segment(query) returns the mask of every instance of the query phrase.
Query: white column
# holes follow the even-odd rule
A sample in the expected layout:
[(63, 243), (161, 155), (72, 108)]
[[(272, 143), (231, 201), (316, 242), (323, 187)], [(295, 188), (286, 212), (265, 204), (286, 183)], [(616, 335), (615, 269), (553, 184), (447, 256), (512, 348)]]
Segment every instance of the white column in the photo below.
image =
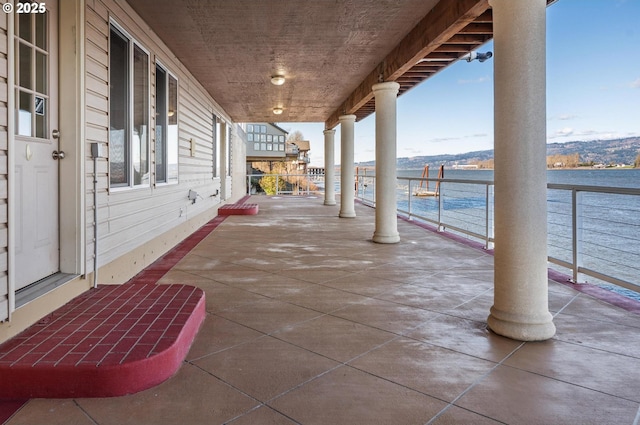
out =
[(336, 205), (335, 194), (335, 176), (334, 143), (335, 129), (331, 129), (329, 130), (324, 130), (324, 147), (325, 189), (325, 194), (324, 205)]
[(372, 240), (377, 243), (396, 243), (401, 240), (397, 228), (397, 202), (396, 189), (397, 185), (396, 160), (397, 143), (396, 104), (399, 84), (395, 82), (385, 82), (376, 84), (372, 88), (375, 98), (376, 160), (376, 176), (375, 185), (376, 191), (375, 230)]
[(495, 206), (495, 258), (494, 303), (488, 318), (488, 326), (497, 334), (523, 341), (545, 340), (555, 335), (555, 327), (548, 309), (546, 166), (546, 55), (545, 44), (546, 0), (489, 0), (493, 10), (494, 46), (494, 90)]
[(356, 216), (354, 203), (355, 199), (354, 156), (354, 126), (356, 115), (344, 115), (339, 117), (341, 128), (341, 162), (340, 166), (341, 170), (341, 200), (339, 217), (346, 218), (352, 218)]

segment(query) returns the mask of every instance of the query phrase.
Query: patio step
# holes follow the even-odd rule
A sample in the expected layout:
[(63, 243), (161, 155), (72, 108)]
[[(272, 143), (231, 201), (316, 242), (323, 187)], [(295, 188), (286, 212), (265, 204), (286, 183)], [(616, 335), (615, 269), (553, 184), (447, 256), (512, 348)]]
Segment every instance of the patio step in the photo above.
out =
[(259, 208), (258, 204), (253, 204), (237, 203), (235, 204), (229, 204), (222, 206), (218, 209), (218, 215), (224, 216), (233, 215), (257, 215)]
[(0, 398), (50, 398), (109, 397), (130, 394), (155, 386), (175, 374), (185, 358), (205, 315), (205, 295), (201, 289), (185, 285), (160, 285), (144, 283), (133, 283), (122, 285), (104, 285), (82, 294), (15, 337), (0, 345)]

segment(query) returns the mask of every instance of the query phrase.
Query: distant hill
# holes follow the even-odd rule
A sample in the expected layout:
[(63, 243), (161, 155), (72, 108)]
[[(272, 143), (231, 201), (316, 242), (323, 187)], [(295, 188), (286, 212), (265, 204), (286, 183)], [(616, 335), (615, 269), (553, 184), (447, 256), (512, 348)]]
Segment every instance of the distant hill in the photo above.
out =
[[(632, 165), (640, 152), (640, 136), (620, 139), (587, 141), (575, 141), (563, 143), (555, 143), (547, 144), (547, 155), (565, 155), (580, 154), (580, 163), (608, 164), (623, 164)], [(428, 164), (432, 166), (444, 165), (448, 167), (455, 165), (471, 164), (494, 159), (494, 150), (484, 150), (458, 154), (450, 154), (430, 156), (422, 156), (398, 158), (397, 163), (398, 169), (420, 169)], [(375, 166), (375, 161), (357, 163), (361, 166)]]

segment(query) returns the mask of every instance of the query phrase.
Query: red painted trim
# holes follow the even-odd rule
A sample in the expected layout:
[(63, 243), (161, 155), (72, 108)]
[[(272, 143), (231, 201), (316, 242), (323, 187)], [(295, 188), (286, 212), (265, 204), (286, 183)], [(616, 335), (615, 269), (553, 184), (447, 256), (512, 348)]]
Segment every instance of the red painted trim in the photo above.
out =
[[(98, 353), (100, 361), (79, 361), (81, 357), (86, 359), (99, 345), (84, 344), (89, 338), (79, 342), (74, 347), (62, 346), (56, 338), (49, 352), (51, 359), (34, 361), (35, 357), (43, 357), (49, 348), (35, 353), (24, 349), (17, 354), (23, 357), (11, 364), (0, 363), (0, 398), (61, 398), (122, 396), (153, 387), (174, 375), (181, 365), (206, 315), (204, 291), (184, 285), (171, 285), (179, 292), (186, 291), (187, 297), (177, 303), (183, 302), (182, 307), (176, 310), (176, 320), (163, 328), (159, 326), (157, 332), (149, 325), (139, 325), (147, 314), (158, 314), (151, 308), (135, 308), (113, 324), (106, 332), (114, 332), (119, 323), (130, 321), (131, 325), (125, 329), (137, 340), (130, 349), (118, 350), (118, 343), (104, 344), (105, 350)], [(99, 327), (91, 324), (92, 320), (81, 317), (88, 311), (103, 309), (105, 304), (118, 289), (130, 285), (121, 285), (96, 302), (90, 300), (76, 303), (71, 314), (53, 312), (50, 324), (40, 325), (42, 329), (32, 330), (34, 340), (46, 343), (48, 337), (39, 337), (48, 326), (51, 333), (61, 333), (64, 327), (78, 319), (93, 332)], [(156, 299), (148, 295), (149, 289), (158, 285), (140, 285), (148, 288), (141, 288), (136, 296), (140, 296), (139, 307), (154, 302), (162, 308), (172, 305), (171, 293), (161, 292)], [(0, 348), (5, 354), (23, 348), (10, 344), (11, 340)], [(111, 288), (104, 286), (91, 292), (108, 292)], [(180, 326), (176, 335), (171, 335), (171, 328)], [(55, 350), (61, 347), (60, 355), (55, 357)], [(84, 350), (74, 357), (75, 350)], [(64, 314), (60, 321), (55, 317)], [(146, 336), (149, 342), (144, 344)]]
[(235, 215), (257, 215), (259, 208), (258, 204), (228, 204), (218, 209), (218, 214), (222, 216)]
[(0, 399), (0, 424), (3, 424), (15, 414), (29, 399)]

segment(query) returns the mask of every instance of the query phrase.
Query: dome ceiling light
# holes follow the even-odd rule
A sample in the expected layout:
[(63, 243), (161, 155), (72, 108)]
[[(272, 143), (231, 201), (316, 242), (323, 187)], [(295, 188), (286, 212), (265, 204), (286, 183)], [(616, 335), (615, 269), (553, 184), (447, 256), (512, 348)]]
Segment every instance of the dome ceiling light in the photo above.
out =
[(277, 86), (283, 85), (285, 82), (285, 76), (280, 74), (276, 74), (278, 75), (273, 75), (271, 78), (271, 83)]
[(283, 113), (283, 108), (277, 107), (276, 106), (273, 110), (273, 112), (275, 115), (279, 115)]

